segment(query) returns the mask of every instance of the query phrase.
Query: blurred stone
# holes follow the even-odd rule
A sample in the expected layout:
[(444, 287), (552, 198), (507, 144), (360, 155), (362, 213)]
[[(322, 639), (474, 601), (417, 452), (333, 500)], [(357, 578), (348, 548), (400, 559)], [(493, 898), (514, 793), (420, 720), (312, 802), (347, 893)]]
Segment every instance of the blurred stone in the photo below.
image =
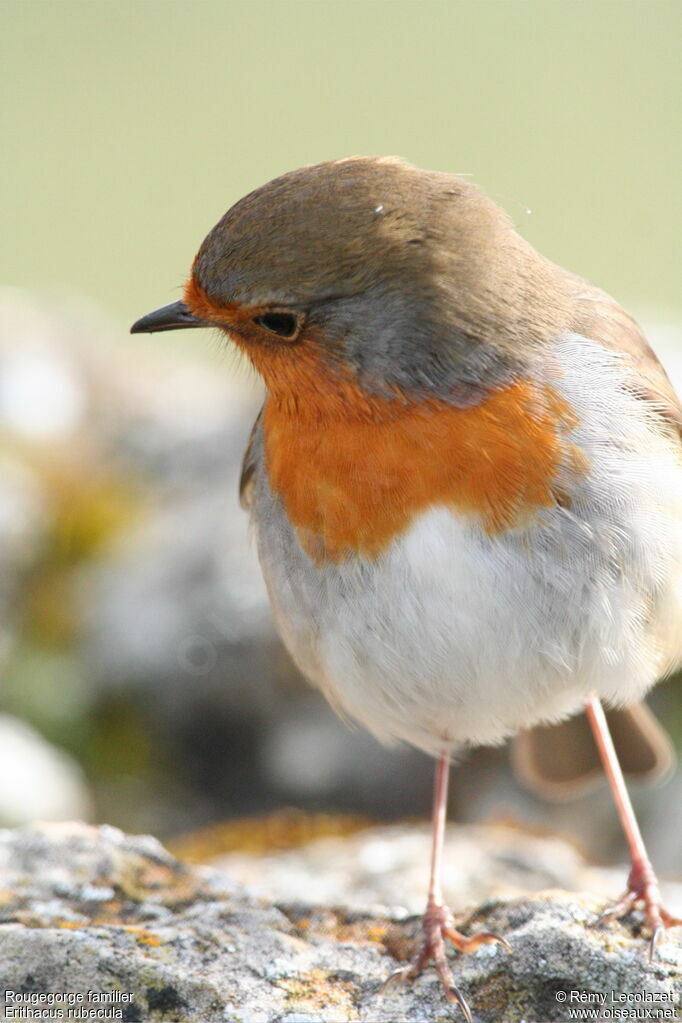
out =
[(26, 572), (38, 559), (45, 532), (48, 517), (47, 496), (35, 470), (30, 467), (9, 451), (1, 451), (0, 456), (0, 623), (0, 664), (3, 660), (2, 633), (5, 632), (5, 641), (9, 643), (13, 603), (23, 582)]
[(284, 799), (297, 801), (306, 798), (329, 801), (352, 812), (364, 812), (387, 817), (403, 817), (415, 809), (426, 812), (431, 802), (433, 763), (421, 753), (403, 745), (383, 746), (361, 727), (353, 727), (333, 713), (315, 691), (302, 694), (293, 702), (280, 708), (261, 744), (262, 765), (273, 787)]
[[(414, 914), (423, 910), (430, 855), (431, 832), (428, 824), (401, 824), (363, 829), (354, 834), (319, 838), (291, 850), (275, 851), (256, 857), (235, 852), (212, 857), (209, 863), (244, 884), (261, 897), (269, 899), (296, 900), (304, 891), (306, 900), (361, 909), (376, 903), (386, 906), (401, 905)], [(443, 854), (443, 881), (445, 897), (454, 911), (463, 911), (466, 907), (488, 899), (506, 899), (541, 890), (559, 888), (588, 891), (614, 901), (622, 894), (629, 867), (601, 868), (588, 865), (574, 845), (550, 833), (531, 832), (517, 825), (493, 823), (481, 825), (448, 824)], [(662, 890), (672, 912), (682, 913), (682, 884), (662, 883)]]
[[(266, 671), (259, 679), (254, 661), (244, 664), (244, 646), (265, 644), (273, 638), (273, 629), (254, 551), (249, 541), (245, 522), (235, 522), (229, 508), (235, 501), (234, 489), (220, 486), (184, 497), (146, 517), (124, 537), (109, 554), (82, 574), (81, 595), (86, 632), (86, 653), (96, 679), (103, 685), (141, 685), (163, 691), (164, 700), (183, 700), (191, 695), (190, 679), (220, 677), (231, 701), (238, 706), (244, 702), (259, 703), (258, 683), (269, 684)], [(255, 676), (255, 686), (240, 687), (236, 681), (246, 670)]]
[[(350, 1021), (423, 1023), (462, 1018), (459, 1009), (448, 1004), (431, 968), (413, 984), (382, 986), (387, 976), (409, 958), (418, 934), (418, 921), (403, 909), (378, 905), (355, 910), (312, 901), (305, 885), (291, 902), (280, 896), (275, 903), (259, 900), (217, 870), (185, 867), (149, 837), (129, 837), (112, 828), (65, 824), (28, 828), (0, 835), (2, 966), (6, 1005), (27, 1006), (32, 998), (53, 994), (65, 1020), (75, 1019), (82, 1006), (122, 1010), (116, 1019), (200, 1023), (221, 1019), (236, 1023), (346, 1023)], [(682, 945), (673, 932), (666, 936), (653, 965), (647, 961), (645, 942), (622, 923), (599, 927), (594, 922), (604, 903), (592, 896), (552, 890), (486, 904), (456, 921), (467, 933), (486, 928), (502, 934), (512, 944), (511, 954), (498, 946), (485, 946), (470, 956), (451, 955), (454, 978), (479, 1023), (567, 1020), (567, 1006), (581, 1008), (581, 994), (595, 1003), (601, 995), (610, 1009), (642, 1003), (669, 1008), (674, 1019), (682, 990)]]
[(57, 749), (24, 722), (3, 713), (0, 717), (0, 823), (11, 827), (35, 820), (60, 820), (66, 818), (89, 818), (92, 813), (92, 798), (83, 773), (74, 760), (63, 750)]
[(82, 360), (73, 358), (70, 351), (69, 330), (66, 322), (43, 304), (16, 289), (5, 288), (0, 293), (0, 426), (5, 433), (30, 442), (53, 442), (73, 435), (83, 425), (88, 403), (87, 384), (79, 364)]

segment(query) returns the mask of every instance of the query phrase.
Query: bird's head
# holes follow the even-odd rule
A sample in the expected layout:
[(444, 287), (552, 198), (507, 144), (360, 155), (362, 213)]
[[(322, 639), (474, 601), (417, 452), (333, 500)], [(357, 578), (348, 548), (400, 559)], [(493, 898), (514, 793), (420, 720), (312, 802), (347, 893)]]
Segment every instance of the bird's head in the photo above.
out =
[(516, 234), (506, 214), (472, 184), (454, 175), (419, 170), (397, 159), (357, 157), (304, 167), (277, 178), (241, 199), (227, 212), (202, 243), (181, 300), (136, 321), (133, 333), (214, 325), (224, 331), (244, 351), (263, 378), (271, 396), (296, 408), (311, 404), (348, 412), (354, 403), (370, 409), (373, 402), (412, 401), (435, 398), (463, 405), (478, 403), (486, 392), (520, 374), (531, 352), (555, 332), (563, 314), (559, 271)]

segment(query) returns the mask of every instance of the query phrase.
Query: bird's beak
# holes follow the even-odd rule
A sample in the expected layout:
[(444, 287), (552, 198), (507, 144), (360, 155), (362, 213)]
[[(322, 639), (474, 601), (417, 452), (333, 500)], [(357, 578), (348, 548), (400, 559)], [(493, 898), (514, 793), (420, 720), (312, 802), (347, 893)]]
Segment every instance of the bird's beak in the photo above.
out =
[(130, 329), (130, 334), (141, 333), (149, 333), (172, 330), (203, 327), (216, 326), (207, 320), (203, 320), (193, 315), (183, 301), (176, 301), (150, 313), (137, 320)]

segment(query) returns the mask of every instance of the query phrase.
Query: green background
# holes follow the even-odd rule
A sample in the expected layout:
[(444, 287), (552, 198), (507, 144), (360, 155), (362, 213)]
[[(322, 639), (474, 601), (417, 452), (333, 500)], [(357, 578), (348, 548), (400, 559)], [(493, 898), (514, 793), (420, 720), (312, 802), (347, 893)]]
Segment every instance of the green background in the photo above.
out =
[(524, 234), (547, 255), (601, 285), (627, 304), (671, 310), (679, 308), (682, 135), (680, 124), (682, 5), (654, 0), (541, 0), (485, 2), (279, 0), (243, 3), (220, 0), (24, 0), (1, 5), (3, 223), (0, 239), (0, 280), (25, 286), (65, 285), (95, 299), (124, 322), (175, 297), (203, 235), (236, 198), (273, 176), (301, 164), (358, 153), (400, 155), (424, 167), (467, 173), (508, 209)]

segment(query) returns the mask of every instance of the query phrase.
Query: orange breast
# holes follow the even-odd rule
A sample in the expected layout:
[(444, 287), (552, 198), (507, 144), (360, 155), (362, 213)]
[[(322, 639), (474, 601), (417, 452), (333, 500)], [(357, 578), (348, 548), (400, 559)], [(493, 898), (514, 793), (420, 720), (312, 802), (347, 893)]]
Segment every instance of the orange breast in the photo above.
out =
[(518, 524), (539, 509), (563, 500), (557, 489), (557, 471), (567, 456), (566, 432), (576, 422), (566, 404), (552, 391), (524, 380), (492, 393), (480, 406), (460, 409), (437, 401), (413, 407), (387, 402), (385, 416), (374, 416), (373, 420), (308, 418), (299, 406), (295, 415), (287, 404), (269, 399), (264, 413), (265, 455), (271, 485), (282, 501), (305, 549), (314, 559), (338, 561), (352, 553), (375, 557), (422, 512), (432, 506), (445, 506), (476, 519), (489, 534), (499, 533)]

